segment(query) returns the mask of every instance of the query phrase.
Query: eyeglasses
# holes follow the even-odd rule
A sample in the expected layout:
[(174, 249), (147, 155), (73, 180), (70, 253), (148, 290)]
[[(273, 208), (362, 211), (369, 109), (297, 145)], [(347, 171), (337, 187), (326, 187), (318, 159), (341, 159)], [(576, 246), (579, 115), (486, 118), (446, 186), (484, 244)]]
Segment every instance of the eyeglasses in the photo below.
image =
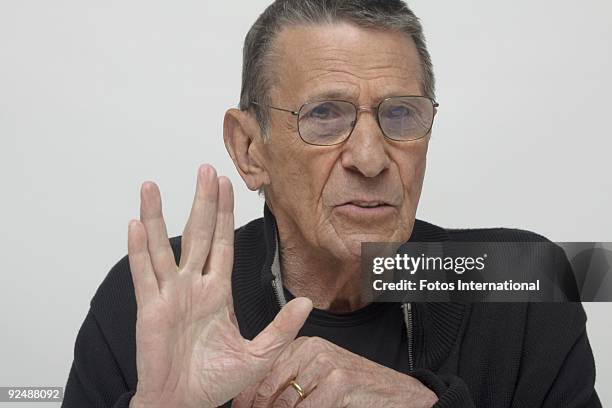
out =
[(329, 146), (342, 143), (349, 138), (356, 124), (359, 111), (377, 111), (377, 122), (386, 138), (396, 141), (412, 141), (425, 137), (431, 130), (434, 118), (435, 110), (439, 105), (435, 100), (424, 96), (395, 96), (384, 99), (376, 107), (363, 107), (357, 106), (351, 102), (339, 100), (330, 100), (307, 102), (296, 111), (258, 103), (253, 101), (252, 104), (259, 106), (265, 106), (272, 109), (289, 113), (297, 117), (299, 137), (307, 144), (322, 146)]

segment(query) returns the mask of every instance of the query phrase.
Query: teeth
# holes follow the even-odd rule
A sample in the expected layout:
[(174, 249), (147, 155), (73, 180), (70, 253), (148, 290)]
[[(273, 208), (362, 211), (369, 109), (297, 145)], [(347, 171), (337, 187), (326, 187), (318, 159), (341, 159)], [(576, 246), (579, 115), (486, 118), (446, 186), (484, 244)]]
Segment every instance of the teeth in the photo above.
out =
[(368, 208), (376, 207), (380, 205), (380, 203), (367, 203), (363, 204), (359, 204), (359, 206), (363, 207)]

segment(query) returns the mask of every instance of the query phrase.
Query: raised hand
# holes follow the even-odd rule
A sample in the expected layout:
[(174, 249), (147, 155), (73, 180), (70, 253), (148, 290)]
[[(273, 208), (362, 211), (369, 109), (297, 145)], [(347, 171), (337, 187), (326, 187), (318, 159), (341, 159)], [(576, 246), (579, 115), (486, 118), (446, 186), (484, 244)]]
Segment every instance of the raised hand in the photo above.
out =
[(212, 166), (204, 165), (199, 168), (195, 197), (189, 218), (183, 233), (180, 263), (176, 265), (164, 222), (159, 190), (153, 182), (144, 183), (141, 192), (141, 220), (129, 223), (128, 245), (129, 261), (138, 305), (136, 333), (138, 382), (137, 391), (130, 404), (131, 408), (148, 407), (213, 407), (225, 403), (246, 388), (262, 380), (278, 356), (295, 337), (313, 307), (309, 299), (296, 299), (285, 306), (270, 325), (252, 341), (246, 340), (240, 335), (233, 309), (231, 286), (234, 247), (233, 192), (230, 181), (224, 177), (218, 177)]

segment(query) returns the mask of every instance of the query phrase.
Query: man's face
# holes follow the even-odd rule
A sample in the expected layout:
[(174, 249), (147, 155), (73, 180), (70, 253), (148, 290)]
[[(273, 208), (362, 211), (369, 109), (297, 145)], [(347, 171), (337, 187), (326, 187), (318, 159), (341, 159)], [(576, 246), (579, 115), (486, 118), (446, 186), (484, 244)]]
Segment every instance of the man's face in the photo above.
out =
[[(415, 141), (396, 142), (385, 138), (377, 122), (376, 111), (360, 111), (356, 125), (349, 139), (336, 146), (315, 146), (304, 143), (299, 137), (296, 117), (288, 113), (271, 110), (270, 143), (261, 146), (270, 184), (266, 186), (267, 200), (277, 220), (284, 244), (305, 246), (316, 253), (354, 261), (360, 256), (360, 243), (368, 241), (404, 241), (410, 238), (424, 176), (429, 136)], [(414, 43), (402, 34), (386, 31), (368, 30), (346, 23), (332, 25), (299, 26), (287, 29), (279, 34), (276, 45), (275, 76), (277, 81), (270, 93), (273, 106), (297, 110), (304, 102), (328, 99), (340, 99), (352, 102), (358, 106), (374, 107), (389, 96), (422, 95), (420, 61)]]

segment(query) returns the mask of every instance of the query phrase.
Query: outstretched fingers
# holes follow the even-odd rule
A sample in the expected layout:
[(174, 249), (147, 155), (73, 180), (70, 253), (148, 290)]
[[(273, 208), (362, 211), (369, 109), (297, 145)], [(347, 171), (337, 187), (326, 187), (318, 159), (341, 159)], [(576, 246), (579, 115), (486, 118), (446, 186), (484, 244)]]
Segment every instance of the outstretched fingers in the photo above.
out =
[(147, 245), (147, 233), (143, 224), (139, 221), (133, 219), (128, 226), (128, 255), (131, 273), (135, 290), (137, 303), (140, 307), (159, 294), (159, 286), (152, 265)]
[(182, 239), (182, 248), (179, 268), (194, 273), (202, 274), (203, 269), (205, 262), (208, 257), (216, 222), (218, 194), (218, 181), (215, 169), (209, 165), (203, 165), (199, 168), (196, 186), (196, 190), (192, 207), (188, 221), (184, 229)]
[(233, 190), (231, 182), (227, 177), (219, 177), (218, 182), (218, 203), (217, 208), (216, 223), (209, 256), (205, 264), (204, 273), (218, 276), (229, 281), (233, 267), (234, 243), (234, 203)]
[(171, 248), (165, 223), (162, 212), (162, 204), (160, 192), (158, 186), (152, 182), (144, 182), (141, 189), (140, 219), (147, 232), (149, 254), (160, 288), (175, 275), (177, 267), (172, 249)]

